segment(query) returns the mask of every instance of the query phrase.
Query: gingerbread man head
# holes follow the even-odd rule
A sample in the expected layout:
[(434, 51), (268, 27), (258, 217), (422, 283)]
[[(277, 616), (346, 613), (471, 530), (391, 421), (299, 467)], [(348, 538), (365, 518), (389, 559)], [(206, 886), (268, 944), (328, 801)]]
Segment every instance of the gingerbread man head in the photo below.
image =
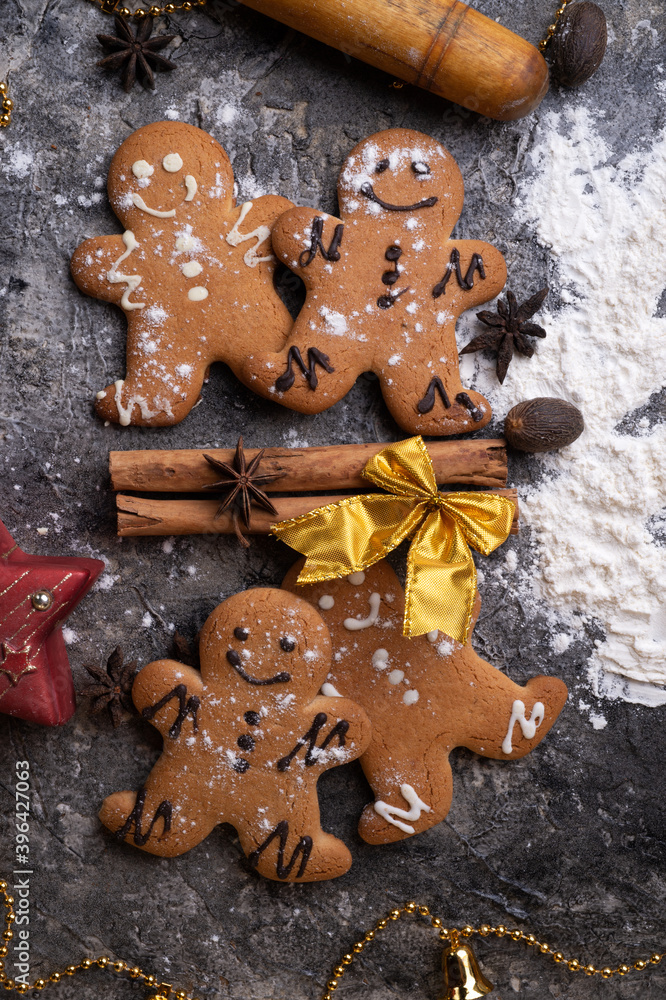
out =
[(490, 421), (491, 407), (481, 394), (465, 390), (460, 380), (455, 332), (456, 319), (464, 311), (494, 297), (505, 284), (506, 270), (502, 256), (492, 245), (474, 240), (453, 240), (449, 237), (463, 206), (463, 185), (459, 169), (448, 152), (432, 138), (403, 128), (375, 134), (354, 147), (342, 169), (338, 188), (341, 218), (301, 207), (285, 213), (274, 226), (272, 238), (276, 255), (305, 281), (306, 302), (295, 322), (290, 337), (279, 355), (256, 355), (247, 362), (254, 367), (253, 389), (300, 412), (317, 413), (341, 399), (365, 370), (378, 375), (384, 399), (400, 427), (411, 433), (442, 435), (476, 430)]
[[(408, 234), (419, 232), (419, 238), (447, 239), (462, 210), (464, 195), (462, 175), (454, 159), (443, 146), (428, 136), (406, 130), (392, 130), (379, 133), (364, 140), (353, 149), (343, 165), (338, 181), (338, 197), (341, 214), (348, 221), (370, 217), (378, 222), (387, 213), (395, 213), (389, 219), (400, 219)], [(423, 212), (428, 208), (434, 208), (435, 212)], [(398, 141), (398, 133), (403, 136), (402, 142)]]
[(223, 686), (225, 690), (242, 700), (265, 703), (299, 706), (315, 697), (330, 667), (331, 646), (329, 633), (320, 615), (305, 601), (289, 599), (279, 592), (258, 589), (239, 594), (226, 600), (209, 617), (200, 635), (201, 667), (203, 680), (212, 686)]
[(138, 239), (156, 225), (152, 220), (170, 219), (193, 231), (201, 219), (205, 219), (212, 198), (217, 202), (216, 209), (223, 213), (229, 211), (233, 203), (234, 176), (228, 155), (212, 136), (196, 128), (182, 123), (157, 122), (133, 132), (119, 148), (114, 156), (109, 170), (108, 191), (111, 206), (126, 229), (131, 229)]
[(123, 235), (87, 239), (73, 254), (71, 270), (81, 291), (120, 306), (127, 318), (127, 374), (97, 394), (96, 408), (101, 417), (121, 424), (168, 425), (181, 421), (197, 400), (207, 371), (213, 361), (224, 361), (243, 379), (246, 356), (256, 350), (278, 350), (285, 341), (292, 321), (272, 282), (276, 263), (269, 238), (273, 222), (292, 203), (274, 195), (261, 196), (236, 208), (233, 195), (234, 177), (227, 154), (209, 134), (184, 123), (158, 122), (137, 130), (122, 144), (111, 163), (108, 186), (110, 203), (125, 229)]
[(346, 699), (319, 696), (318, 691), (330, 667), (330, 634), (317, 611), (301, 599), (273, 589), (254, 589), (232, 597), (214, 610), (205, 625), (200, 639), (201, 673), (168, 659), (150, 664), (140, 672), (133, 687), (133, 700), (145, 719), (150, 720), (164, 736), (164, 751), (139, 792), (119, 792), (106, 799), (100, 814), (102, 821), (121, 839), (162, 857), (179, 855), (200, 843), (219, 822), (234, 825), (251, 866), (271, 879), (312, 881), (335, 877), (350, 868), (351, 856), (343, 843), (320, 829), (316, 782), (322, 771), (358, 757), (370, 740), (370, 726), (364, 711)]

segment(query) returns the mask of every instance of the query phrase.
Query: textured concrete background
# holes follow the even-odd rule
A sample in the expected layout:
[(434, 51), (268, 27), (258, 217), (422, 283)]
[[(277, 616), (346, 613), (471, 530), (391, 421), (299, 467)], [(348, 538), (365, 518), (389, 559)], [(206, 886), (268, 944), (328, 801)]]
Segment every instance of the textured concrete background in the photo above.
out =
[[(112, 308), (80, 296), (68, 275), (68, 256), (85, 236), (120, 231), (105, 197), (106, 172), (113, 150), (135, 128), (166, 116), (197, 124), (219, 138), (232, 158), (242, 198), (270, 191), (334, 212), (336, 175), (344, 155), (359, 138), (380, 128), (408, 125), (443, 140), (461, 165), (468, 196), (457, 234), (491, 240), (505, 253), (516, 288), (558, 287), (557, 273), (529, 231), (514, 222), (511, 199), (540, 115), (576, 100), (604, 110), (599, 126), (622, 152), (637, 148), (663, 124), (663, 110), (645, 99), (659, 77), (666, 21), (661, 0), (602, 0), (612, 30), (610, 50), (598, 75), (579, 93), (553, 91), (532, 118), (512, 124), (492, 123), (412, 88), (392, 90), (390, 78), (243, 8), (218, 4), (215, 19), (198, 13), (172, 20), (183, 41), (173, 55), (179, 70), (159, 77), (155, 95), (136, 88), (129, 96), (93, 65), (101, 54), (94, 35), (113, 23), (82, 0), (2, 0), (0, 7), (0, 79), (8, 73), (16, 110), (11, 128), (0, 135), (2, 228), (0, 238), (2, 516), (19, 543), (32, 553), (86, 553), (107, 559), (107, 575), (69, 622), (75, 634), (69, 651), (77, 686), (85, 682), (84, 662), (102, 663), (117, 643), (142, 664), (168, 651), (171, 622), (192, 639), (220, 598), (252, 585), (279, 584), (292, 556), (272, 541), (259, 540), (246, 555), (231, 538), (118, 541), (115, 534), (106, 458), (110, 448), (232, 446), (241, 431), (248, 445), (293, 445), (398, 438), (373, 381), (363, 377), (344, 401), (318, 417), (303, 417), (253, 397), (220, 365), (213, 372), (202, 403), (179, 428), (155, 431), (102, 426), (92, 413), (93, 393), (124, 372), (124, 318)], [(369, 790), (356, 764), (326, 774), (320, 784), (323, 825), (351, 845), (355, 863), (349, 875), (331, 883), (290, 886), (263, 881), (248, 871), (232, 829), (219, 828), (198, 848), (177, 860), (159, 860), (112, 841), (95, 818), (100, 802), (114, 789), (138, 786), (159, 752), (159, 739), (150, 727), (133, 718), (114, 731), (107, 716), (91, 718), (82, 698), (75, 719), (55, 732), (0, 717), (2, 810), (1, 869), (11, 870), (14, 761), (28, 758), (33, 776), (31, 939), (34, 974), (88, 952), (117, 954), (201, 995), (302, 1000), (316, 998), (340, 952), (392, 905), (414, 896), (450, 922), (516, 922), (580, 958), (613, 965), (666, 947), (663, 776), (665, 711), (615, 702), (603, 705), (608, 727), (595, 732), (578, 701), (593, 702), (583, 669), (598, 630), (556, 658), (550, 644), (553, 616), (526, 614), (505, 581), (487, 572), (476, 648), (519, 682), (538, 672), (559, 674), (573, 695), (546, 742), (521, 763), (503, 764), (454, 753), (454, 803), (446, 822), (424, 835), (383, 849), (363, 844), (354, 829)], [(501, 998), (659, 998), (666, 987), (666, 963), (656, 971), (606, 983), (571, 974), (511, 943), (483, 942), (477, 951)], [(339, 992), (347, 997), (441, 996), (437, 941), (428, 929), (399, 925), (366, 953)], [(478, 7), (536, 43), (551, 19), (553, 3), (485, 0)], [(140, 990), (90, 973), (81, 997), (141, 995)], [(535, 475), (536, 463), (526, 458), (510, 467), (517, 485)], [(508, 542), (522, 560), (530, 553), (526, 532)], [(58, 992), (75, 994), (69, 981)]]

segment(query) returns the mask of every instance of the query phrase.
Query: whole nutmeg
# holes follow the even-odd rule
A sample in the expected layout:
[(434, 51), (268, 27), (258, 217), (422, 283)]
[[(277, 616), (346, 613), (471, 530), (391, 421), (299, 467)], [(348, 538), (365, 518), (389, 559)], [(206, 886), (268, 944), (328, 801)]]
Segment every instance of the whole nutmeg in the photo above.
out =
[(561, 448), (575, 441), (584, 431), (584, 422), (582, 414), (574, 405), (562, 399), (553, 397), (538, 397), (518, 404), (510, 410), (505, 420), (504, 428), (505, 436), (510, 445), (516, 449), (527, 452), (542, 452)]
[(607, 28), (605, 15), (599, 6), (589, 0), (584, 0), (567, 7), (558, 20), (556, 30), (551, 39), (550, 48), (553, 75), (559, 83), (572, 87), (579, 86), (591, 77), (599, 67), (605, 53), (607, 42)]

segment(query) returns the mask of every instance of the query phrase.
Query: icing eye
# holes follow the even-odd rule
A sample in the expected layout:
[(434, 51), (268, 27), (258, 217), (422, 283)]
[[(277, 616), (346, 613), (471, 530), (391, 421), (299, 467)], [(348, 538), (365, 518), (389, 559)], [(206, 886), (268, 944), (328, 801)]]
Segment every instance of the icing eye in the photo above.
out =
[(411, 165), (413, 172), (418, 175), (426, 175), (430, 173), (430, 169), (428, 164), (423, 161), (414, 161)]
[(154, 172), (154, 167), (145, 160), (141, 159), (136, 161), (132, 165), (132, 172), (137, 179), (143, 179), (152, 176)]
[(31, 595), (30, 599), (33, 609), (37, 611), (46, 611), (53, 605), (53, 594), (47, 590), (39, 590)]
[(375, 169), (375, 173), (383, 173), (389, 166), (389, 159), (385, 158), (380, 160), (377, 165)]
[(180, 171), (184, 165), (181, 156), (177, 153), (168, 153), (163, 159), (162, 163), (163, 167), (167, 172), (172, 173)]
[(280, 638), (280, 646), (283, 651), (288, 652), (293, 651), (296, 647), (296, 641), (290, 637), (284, 636)]
[(241, 641), (245, 641), (249, 636), (249, 629), (242, 627), (236, 627), (234, 630), (234, 634), (235, 638)]

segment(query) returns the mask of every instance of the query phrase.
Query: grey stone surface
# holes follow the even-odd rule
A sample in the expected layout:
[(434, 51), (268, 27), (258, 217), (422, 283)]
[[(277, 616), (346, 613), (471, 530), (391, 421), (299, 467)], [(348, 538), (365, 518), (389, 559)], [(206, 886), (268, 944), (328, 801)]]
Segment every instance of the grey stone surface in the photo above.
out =
[[(169, 115), (211, 130), (232, 157), (241, 197), (271, 191), (334, 211), (336, 171), (349, 148), (364, 135), (391, 125), (421, 129), (443, 141), (460, 163), (468, 191), (457, 233), (495, 241), (504, 252), (516, 287), (558, 286), (555, 266), (530, 232), (514, 223), (511, 199), (541, 114), (581, 99), (605, 112), (598, 124), (622, 153), (638, 147), (663, 125), (664, 106), (646, 100), (661, 72), (666, 16), (659, 0), (602, 0), (614, 38), (598, 75), (578, 94), (553, 90), (532, 117), (509, 125), (490, 122), (410, 87), (394, 90), (390, 78), (242, 7), (218, 3), (214, 18), (196, 12), (172, 19), (183, 43), (173, 52), (178, 72), (160, 76), (156, 93), (124, 92), (93, 65), (101, 55), (94, 35), (112, 23), (84, 0), (4, 0), (0, 5), (0, 78), (8, 73), (16, 110), (11, 128), (0, 134), (1, 208), (0, 255), (2, 516), (20, 544), (33, 553), (86, 553), (107, 559), (107, 576), (69, 621), (77, 639), (69, 647), (76, 684), (85, 683), (84, 662), (101, 663), (117, 643), (142, 664), (167, 652), (171, 622), (192, 639), (218, 600), (248, 586), (278, 584), (292, 557), (274, 542), (259, 539), (246, 555), (231, 539), (188, 537), (172, 541), (116, 539), (107, 469), (109, 448), (232, 446), (241, 431), (249, 445), (318, 444), (399, 437), (371, 380), (363, 377), (345, 400), (319, 417), (303, 417), (253, 397), (221, 365), (214, 368), (201, 405), (177, 428), (156, 431), (102, 426), (92, 412), (93, 393), (124, 372), (124, 319), (114, 309), (80, 295), (68, 276), (68, 256), (85, 236), (119, 231), (103, 190), (111, 154), (134, 128)], [(107, 717), (91, 717), (83, 698), (73, 722), (51, 731), (0, 717), (1, 869), (12, 871), (14, 762), (29, 759), (32, 777), (30, 941), (34, 974), (87, 953), (120, 955), (201, 996), (310, 1000), (318, 995), (340, 953), (390, 907), (410, 897), (426, 902), (448, 922), (517, 923), (578, 957), (612, 965), (665, 948), (664, 709), (650, 709), (618, 702), (603, 704), (609, 726), (595, 732), (577, 703), (594, 701), (583, 670), (598, 630), (555, 658), (549, 640), (554, 616), (525, 610), (510, 589), (488, 573), (476, 646), (517, 681), (539, 672), (557, 673), (570, 685), (571, 699), (546, 742), (522, 762), (505, 764), (454, 753), (454, 803), (446, 822), (420, 837), (380, 849), (359, 841), (355, 822), (370, 793), (357, 764), (326, 774), (320, 784), (323, 825), (350, 844), (355, 862), (350, 874), (332, 883), (290, 886), (262, 881), (248, 870), (232, 829), (219, 827), (201, 846), (175, 861), (154, 858), (112, 841), (95, 818), (101, 800), (115, 789), (138, 786), (159, 752), (159, 737), (134, 717), (114, 732)], [(477, 954), (503, 1000), (517, 994), (525, 998), (662, 998), (666, 987), (666, 966), (607, 983), (574, 975), (512, 943), (480, 942)], [(354, 968), (337, 995), (441, 997), (437, 941), (431, 931), (405, 923), (391, 928)], [(535, 42), (549, 23), (554, 3), (483, 0), (479, 8)], [(96, 972), (76, 988), (70, 981), (56, 988), (62, 996), (141, 996), (137, 984), (122, 985)], [(510, 478), (519, 485), (537, 475), (536, 461), (513, 461)], [(527, 559), (532, 541), (525, 531), (507, 543)], [(651, 419), (663, 419), (663, 400), (651, 400)]]

